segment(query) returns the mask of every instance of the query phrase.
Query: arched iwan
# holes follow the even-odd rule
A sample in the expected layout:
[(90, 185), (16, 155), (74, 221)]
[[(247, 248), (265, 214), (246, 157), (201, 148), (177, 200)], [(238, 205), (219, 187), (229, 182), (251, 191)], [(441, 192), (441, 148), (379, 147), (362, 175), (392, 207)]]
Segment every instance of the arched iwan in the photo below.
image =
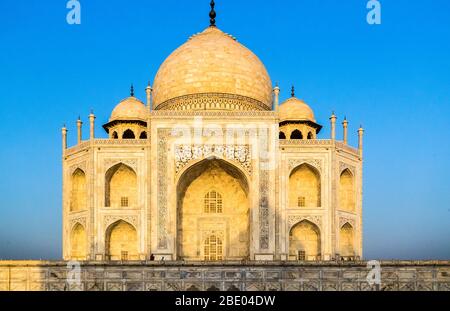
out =
[[(249, 220), (250, 214), (248, 194), (249, 190), (249, 185), (244, 173), (235, 166), (224, 160), (216, 159), (205, 159), (185, 170), (178, 180), (177, 191), (177, 199), (178, 217), (177, 222), (178, 258), (188, 260), (241, 260), (249, 257), (250, 239), (250, 224)], [(215, 243), (220, 243), (221, 255), (218, 249), (211, 246)], [(207, 249), (205, 240), (209, 242)]]

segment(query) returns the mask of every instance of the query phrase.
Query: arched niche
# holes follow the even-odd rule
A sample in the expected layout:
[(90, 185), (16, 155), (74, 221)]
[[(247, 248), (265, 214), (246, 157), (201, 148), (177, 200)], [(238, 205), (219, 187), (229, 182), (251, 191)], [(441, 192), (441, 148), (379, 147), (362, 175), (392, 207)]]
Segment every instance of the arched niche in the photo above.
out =
[(139, 260), (138, 243), (137, 231), (134, 226), (123, 220), (119, 220), (108, 227), (105, 235), (106, 239), (105, 243), (106, 249), (106, 255), (109, 260), (116, 261), (122, 261)]
[(303, 163), (295, 168), (291, 173), (289, 179), (289, 207), (294, 208), (314, 208), (321, 207), (321, 183), (320, 172), (315, 168), (307, 163)]
[(294, 260), (307, 261), (317, 260), (321, 259), (321, 239), (320, 230), (318, 226), (311, 222), (307, 220), (303, 220), (298, 223), (291, 228), (289, 236), (289, 258)]
[(356, 207), (355, 204), (356, 199), (355, 198), (354, 181), (354, 177), (352, 173), (349, 169), (345, 169), (340, 175), (339, 186), (339, 209), (350, 212), (355, 212)]
[(138, 198), (137, 177), (136, 172), (130, 167), (122, 163), (119, 163), (108, 169), (105, 175), (105, 206), (113, 208), (123, 208), (128, 209), (137, 207)]
[(70, 239), (70, 256), (71, 260), (83, 261), (87, 259), (87, 236), (85, 228), (78, 222), (71, 230)]
[(354, 258), (355, 254), (354, 241), (355, 238), (354, 229), (352, 225), (348, 223), (346, 223), (340, 228), (339, 241), (339, 255), (345, 259), (350, 259)]
[(70, 211), (73, 212), (83, 211), (87, 209), (87, 186), (86, 175), (82, 169), (76, 169), (71, 177), (71, 188), (70, 207)]
[[(249, 191), (249, 185), (245, 174), (233, 164), (221, 159), (214, 158), (200, 161), (185, 170), (179, 178), (177, 186), (177, 208), (178, 212), (177, 225), (177, 236), (178, 258), (188, 260), (205, 260), (205, 242), (210, 236), (214, 236), (222, 242), (223, 254), (216, 260), (237, 260), (247, 258), (249, 254), (250, 232), (250, 212), (248, 195)], [(220, 198), (220, 213), (208, 213), (205, 208), (206, 200), (211, 200), (211, 196), (206, 195), (215, 192), (215, 199)]]

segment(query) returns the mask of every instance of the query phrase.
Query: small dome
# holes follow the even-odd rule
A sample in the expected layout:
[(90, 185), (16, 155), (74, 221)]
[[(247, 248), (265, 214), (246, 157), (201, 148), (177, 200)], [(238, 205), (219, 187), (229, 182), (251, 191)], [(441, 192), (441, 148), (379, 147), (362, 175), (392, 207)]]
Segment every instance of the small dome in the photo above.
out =
[(145, 121), (147, 117), (147, 111), (146, 107), (143, 102), (134, 97), (129, 97), (118, 104), (114, 109), (109, 120), (110, 122), (119, 120), (123, 121), (140, 120)]
[[(253, 110), (272, 110), (272, 86), (270, 78), (264, 65), (254, 53), (238, 42), (231, 36), (214, 27), (209, 27), (204, 31), (194, 36), (184, 44), (174, 51), (164, 62), (159, 69), (154, 81), (154, 88), (153, 97), (155, 109), (170, 109), (171, 103), (180, 99), (191, 96), (201, 97), (204, 101), (221, 99), (229, 103), (237, 96), (248, 103)], [(193, 99), (185, 99), (188, 101)]]
[(313, 110), (302, 100), (300, 100), (295, 97), (292, 97), (279, 106), (279, 113), (280, 121), (309, 121), (316, 122)]

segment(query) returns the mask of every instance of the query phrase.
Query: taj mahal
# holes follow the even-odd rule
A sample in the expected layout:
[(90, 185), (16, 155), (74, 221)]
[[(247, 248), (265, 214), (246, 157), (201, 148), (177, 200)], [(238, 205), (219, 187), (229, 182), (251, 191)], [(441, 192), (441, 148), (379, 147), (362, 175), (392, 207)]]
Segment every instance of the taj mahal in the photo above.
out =
[(173, 52), (161, 65), (153, 81), (145, 90), (145, 102), (138, 99), (132, 86), (130, 95), (115, 106), (104, 129), (109, 139), (95, 139), (95, 114), (89, 116), (90, 136), (85, 139), (82, 134), (82, 120), (77, 120), (78, 144), (72, 147), (67, 147), (67, 128), (62, 128), (63, 150), (63, 255), (65, 260), (132, 261), (146, 260), (221, 261), (300, 261), (359, 260), (362, 255), (362, 221), (363, 129), (354, 132), (359, 136), (359, 147), (348, 146), (348, 121), (343, 119), (343, 137), (336, 136), (337, 116), (330, 116), (331, 130), (329, 139), (317, 139), (322, 127), (317, 121), (312, 107), (296, 97), (294, 88), (287, 94), (282, 94), (279, 87), (274, 85), (263, 63), (253, 52), (216, 26), (213, 1), (209, 27), (192, 37)]
[[(334, 111), (325, 116), (314, 114), (314, 104), (303, 101), (294, 87), (274, 84), (261, 60), (234, 37), (220, 30), (216, 24), (215, 2), (211, 0), (210, 23), (206, 29), (192, 36), (164, 60), (151, 83), (142, 83), (142, 94), (132, 86), (129, 96), (118, 103), (111, 103), (111, 114), (99, 135), (93, 110), (84, 123), (80, 117), (76, 122), (76, 134), (70, 137), (77, 144), (68, 146), (68, 127), (62, 127), (62, 260), (0, 261), (0, 291), (361, 291), (382, 290), (423, 291), (450, 290), (450, 261), (367, 261), (363, 256), (363, 127), (353, 128), (346, 118), (338, 118)], [(350, 134), (358, 141), (358, 146), (349, 146)], [(323, 123), (317, 120), (328, 120), (327, 133), (323, 133)]]

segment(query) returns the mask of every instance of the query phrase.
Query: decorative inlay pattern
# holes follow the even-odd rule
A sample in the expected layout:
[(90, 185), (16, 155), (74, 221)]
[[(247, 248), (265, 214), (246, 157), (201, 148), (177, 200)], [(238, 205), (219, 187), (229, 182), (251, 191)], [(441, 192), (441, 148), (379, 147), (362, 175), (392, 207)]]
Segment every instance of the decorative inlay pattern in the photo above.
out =
[(157, 148), (158, 160), (157, 186), (158, 190), (158, 221), (157, 228), (158, 236), (157, 234), (158, 246), (159, 249), (166, 249), (167, 247), (167, 202), (167, 171), (168, 167), (167, 158), (168, 149), (167, 142), (169, 136), (171, 132), (171, 129), (160, 128), (158, 131), (158, 144)]
[(269, 172), (264, 169), (260, 171), (260, 209), (259, 213), (260, 229), (260, 249), (269, 249), (269, 204), (268, 199), (269, 177)]
[(321, 173), (322, 173), (322, 160), (316, 159), (290, 159), (289, 162), (289, 172), (292, 172), (293, 168), (294, 169), (302, 164), (308, 164), (315, 168)]
[(86, 217), (78, 217), (71, 219), (70, 224), (70, 226), (71, 230), (75, 225), (79, 223), (80, 224), (82, 225), (85, 230), (86, 230)]
[(247, 118), (252, 117), (276, 117), (276, 112), (271, 111), (253, 110), (245, 111), (220, 110), (222, 111), (204, 110), (155, 110), (151, 112), (151, 116), (158, 117), (193, 117), (197, 116), (210, 117), (243, 117)]
[(96, 139), (95, 141), (94, 139), (94, 144), (97, 148), (97, 146), (106, 145), (145, 145), (148, 141), (148, 139)]
[(332, 140), (286, 140), (282, 140), (284, 139), (280, 140), (280, 146), (284, 146), (307, 145), (314, 145), (312, 146), (318, 145), (323, 146), (327, 146), (331, 147), (332, 145)]
[[(260, 173), (260, 193), (259, 212), (260, 234), (260, 249), (269, 249), (270, 232), (269, 231), (270, 224), (269, 223), (269, 172), (267, 167), (267, 163), (261, 161), (260, 164), (259, 175)], [(261, 150), (269, 150), (269, 144), (268, 133), (259, 137), (259, 144)]]
[(320, 216), (310, 216), (298, 215), (288, 216), (288, 225), (290, 230), (294, 225), (295, 225), (304, 220), (307, 220), (313, 223), (319, 227), (320, 230), (322, 226), (322, 217)]
[(130, 167), (136, 172), (137, 172), (138, 168), (138, 160), (136, 159), (122, 159), (118, 158), (116, 159), (105, 159), (104, 163), (106, 170), (107, 170), (116, 165), (120, 163), (122, 163)]
[(251, 160), (251, 153), (249, 145), (236, 145), (238, 146), (230, 145), (196, 145), (192, 146), (188, 145), (179, 145), (175, 147), (175, 169), (177, 174), (190, 162), (194, 160), (202, 159), (214, 156), (232, 161), (240, 166), (251, 175), (252, 171)]
[(267, 111), (268, 109), (267, 105), (259, 101), (252, 98), (233, 94), (219, 93), (204, 93), (202, 94), (195, 94), (182, 96), (171, 99), (160, 104), (155, 108), (159, 110), (199, 110), (212, 109), (235, 110), (251, 110), (258, 109)]
[(87, 164), (86, 162), (82, 162), (71, 166), (70, 169), (70, 173), (72, 176), (74, 172), (78, 169), (82, 170), (86, 175), (87, 173)]
[(118, 221), (122, 220), (129, 223), (135, 227), (136, 228), (138, 228), (138, 216), (132, 215), (125, 215), (121, 216), (115, 215), (109, 215), (104, 217), (104, 223), (103, 221), (104, 228), (107, 228), (112, 224)]

